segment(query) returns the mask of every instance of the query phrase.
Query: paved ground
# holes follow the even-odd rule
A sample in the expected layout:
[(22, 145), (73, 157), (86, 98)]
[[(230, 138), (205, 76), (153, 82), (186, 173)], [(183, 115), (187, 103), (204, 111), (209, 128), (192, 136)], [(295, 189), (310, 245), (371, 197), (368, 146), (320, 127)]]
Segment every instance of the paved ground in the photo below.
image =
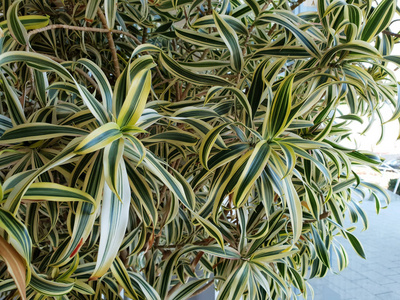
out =
[(364, 232), (356, 231), (356, 235), (363, 245), (368, 260), (361, 259), (354, 251), (347, 241), (343, 243), (349, 256), (349, 267), (337, 275), (330, 272), (325, 278), (319, 279), (319, 278), (308, 281), (314, 288), (315, 295), (314, 300), (400, 300), (400, 202), (398, 198), (393, 200), (387, 209), (381, 211), (379, 215), (376, 215), (374, 204), (372, 201), (366, 201), (361, 205), (368, 215), (369, 222), (369, 226), (368, 230)]

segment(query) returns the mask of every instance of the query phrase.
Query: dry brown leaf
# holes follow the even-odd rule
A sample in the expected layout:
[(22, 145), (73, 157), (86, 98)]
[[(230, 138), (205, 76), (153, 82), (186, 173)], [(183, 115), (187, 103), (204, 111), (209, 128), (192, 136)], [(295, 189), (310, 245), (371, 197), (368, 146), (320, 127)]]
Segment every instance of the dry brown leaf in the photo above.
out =
[(10, 273), (14, 280), (18, 289), (22, 299), (26, 300), (26, 265), (24, 259), (20, 255), (4, 238), (0, 236), (0, 255), (3, 259), (7, 265), (9, 273)]

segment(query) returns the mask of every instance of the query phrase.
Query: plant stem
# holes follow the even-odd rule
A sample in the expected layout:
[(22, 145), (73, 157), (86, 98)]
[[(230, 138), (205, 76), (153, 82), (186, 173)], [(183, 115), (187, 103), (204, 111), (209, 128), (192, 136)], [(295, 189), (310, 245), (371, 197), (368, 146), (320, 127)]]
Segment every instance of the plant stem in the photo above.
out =
[(213, 278), (209, 280), (212, 280), (205, 285), (199, 289), (193, 294), (192, 293), (192, 297), (193, 297), (200, 294), (209, 288), (214, 282), (214, 278)]
[(112, 30), (101, 28), (84, 27), (61, 24), (54, 24), (45, 27), (33, 30), (28, 33), (28, 39), (33, 35), (42, 32), (54, 29), (66, 29), (82, 31), (95, 32), (103, 33), (107, 33), (109, 32), (124, 35), (134, 40), (136, 43), (140, 45), (141, 43), (135, 36), (127, 32), (120, 30), (116, 30), (112, 29)]
[(300, 1), (296, 1), (298, 2), (294, 4), (289, 8), (292, 10), (293, 10), (303, 3), (304, 2), (307, 0), (298, 0)]
[(399, 38), (400, 38), (400, 34), (396, 33), (386, 30), (382, 31), (382, 33), (387, 35), (392, 36)]
[(104, 28), (108, 30), (107, 34), (108, 44), (109, 44), (113, 60), (113, 63), (115, 72), (115, 76), (118, 77), (120, 76), (120, 70), (118, 58), (116, 50), (114, 41), (112, 36), (112, 32), (110, 30), (107, 25), (107, 21), (105, 17), (105, 16), (100, 8), (98, 8), (98, 15), (101, 21)]
[[(331, 212), (330, 211), (326, 211), (324, 212), (319, 216), (319, 220), (322, 220), (328, 218), (331, 214)], [(317, 222), (317, 220), (306, 220), (305, 219), (304, 224), (307, 224)]]

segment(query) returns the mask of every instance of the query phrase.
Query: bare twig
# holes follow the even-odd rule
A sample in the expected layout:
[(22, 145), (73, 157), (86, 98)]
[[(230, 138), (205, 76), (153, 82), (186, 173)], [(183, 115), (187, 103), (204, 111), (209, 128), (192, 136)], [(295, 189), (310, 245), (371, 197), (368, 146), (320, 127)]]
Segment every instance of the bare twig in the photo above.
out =
[[(330, 211), (326, 211), (324, 212), (319, 216), (319, 220), (322, 220), (327, 218), (330, 217), (331, 213)], [(305, 224), (313, 223), (317, 221), (318, 220), (305, 220), (304, 223)]]
[(159, 86), (169, 82), (173, 80), (171, 79), (166, 79), (168, 80), (164, 80), (154, 85), (153, 88), (157, 88)]
[(289, 8), (292, 10), (293, 10), (303, 3), (304, 2), (307, 0), (300, 0), (294, 4)]
[(197, 9), (201, 14), (201, 15), (205, 16), (206, 14), (206, 12), (200, 8), (198, 6)]
[(143, 27), (142, 42), (143, 43), (145, 43), (147, 39), (147, 28), (145, 27)]
[(124, 35), (132, 39), (139, 45), (142, 43), (133, 35), (127, 32), (120, 30), (112, 30), (101, 28), (84, 27), (67, 25), (63, 24), (54, 24), (45, 27), (33, 30), (28, 33), (28, 39), (33, 35), (42, 32), (54, 29), (65, 29), (83, 31), (93, 32), (106, 33), (110, 32), (112, 33)]
[(210, 16), (212, 13), (212, 4), (211, 0), (208, 0), (208, 4), (207, 7), (208, 5), (207, 10), (209, 11), (207, 11)]
[(186, 100), (184, 99), (186, 98), (188, 93), (192, 86), (192, 85), (190, 82), (185, 88), (184, 92), (182, 93), (181, 98), (182, 100)]
[[(182, 284), (183, 283), (179, 282), (171, 288), (168, 293), (168, 296), (172, 295)], [(188, 275), (184, 276), (187, 277), (187, 276)]]
[(112, 32), (110, 30), (107, 25), (107, 21), (105, 17), (105, 16), (100, 8), (98, 8), (98, 15), (101, 21), (104, 28), (108, 30), (107, 34), (108, 44), (109, 44), (113, 60), (113, 63), (116, 77), (119, 77), (120, 75), (120, 70), (118, 58), (116, 50), (114, 41), (112, 36)]
[(400, 38), (400, 34), (392, 32), (385, 30), (383, 31), (382, 32), (382, 33), (387, 35), (392, 36), (399, 38)]
[(209, 288), (214, 282), (214, 278), (213, 278), (209, 280), (212, 280), (205, 285), (199, 289), (193, 294), (192, 293), (192, 297), (193, 297), (200, 294)]

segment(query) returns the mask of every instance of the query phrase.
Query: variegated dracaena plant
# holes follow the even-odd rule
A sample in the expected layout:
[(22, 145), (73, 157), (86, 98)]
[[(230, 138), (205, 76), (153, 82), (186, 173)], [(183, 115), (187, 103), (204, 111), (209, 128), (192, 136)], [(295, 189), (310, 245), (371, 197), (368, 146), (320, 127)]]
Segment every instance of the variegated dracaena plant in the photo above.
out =
[[(218, 299), (287, 299), (301, 295), (311, 299), (310, 277), (324, 277), (330, 269), (341, 270), (348, 265), (347, 255), (340, 241), (350, 243), (360, 256), (365, 256), (362, 246), (345, 223), (346, 218), (367, 228), (367, 219), (359, 203), (371, 195), (375, 198), (377, 211), (390, 202), (386, 192), (378, 186), (362, 181), (351, 167), (362, 164), (376, 170), (382, 160), (372, 153), (344, 147), (340, 141), (351, 138), (351, 123), (366, 121), (365, 132), (376, 118), (383, 124), (400, 118), (398, 84), (389, 63), (400, 64), (400, 57), (390, 54), (400, 35), (389, 31), (391, 22), (399, 12), (395, 0), (317, 0), (317, 11), (295, 14), (295, 9), (304, 1), (266, 0), (103, 0), (3, 0), (0, 15), (0, 154), (0, 295), (12, 299), (121, 299), (120, 292), (133, 299), (186, 299), (212, 286), (219, 291)], [(393, 117), (384, 119), (380, 111), (385, 104), (393, 108)]]

